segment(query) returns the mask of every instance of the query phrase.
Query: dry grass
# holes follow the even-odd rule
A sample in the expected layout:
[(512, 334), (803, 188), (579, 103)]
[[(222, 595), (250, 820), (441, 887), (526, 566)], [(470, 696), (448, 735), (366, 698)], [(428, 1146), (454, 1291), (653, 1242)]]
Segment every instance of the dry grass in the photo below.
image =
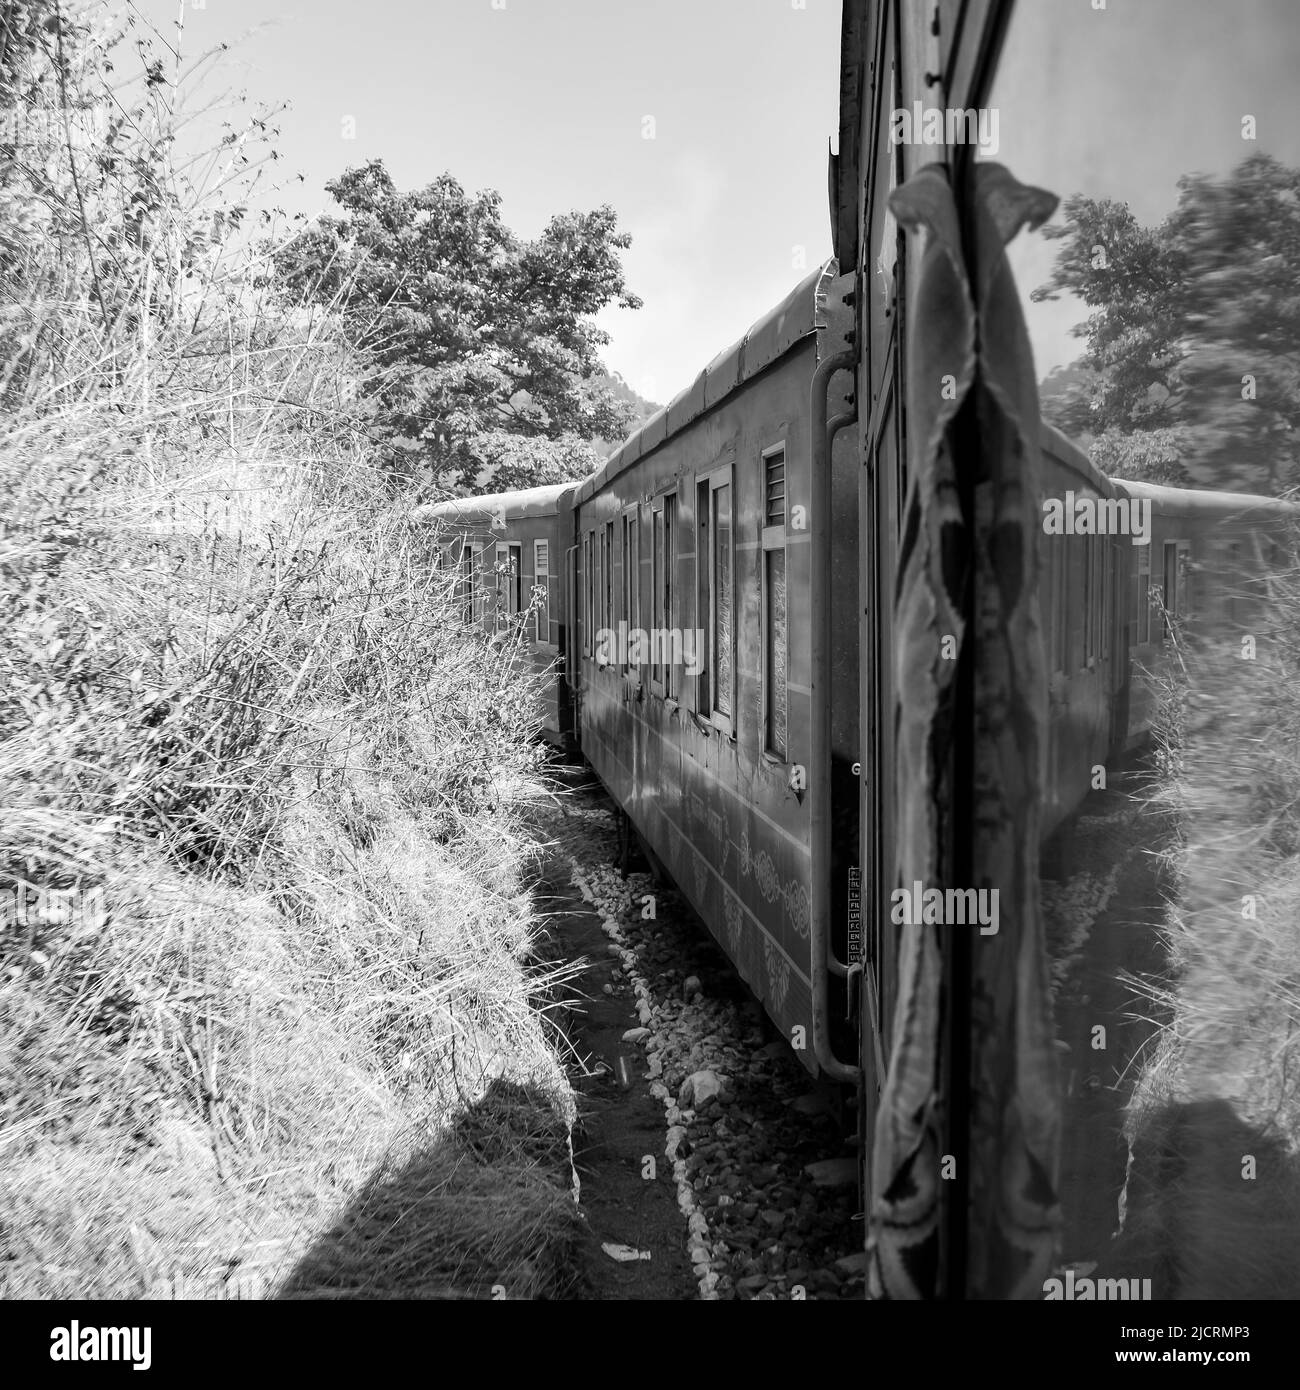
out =
[[(1153, 807), (1175, 827), (1163, 865), (1169, 897), (1165, 928), (1168, 969), (1163, 979), (1133, 981), (1160, 1026), (1134, 1094), (1127, 1126), (1132, 1156), (1126, 1248), (1154, 1262), (1178, 1297), (1297, 1297), (1300, 1288), (1300, 933), (1300, 572), (1286, 567), (1269, 578), (1267, 596), (1243, 629), (1220, 625), (1194, 642), (1179, 641), (1173, 668), (1162, 677)], [(1254, 638), (1254, 659), (1243, 658), (1243, 637)]]
[[(545, 789), (533, 742), (536, 698), (504, 638), (465, 630), (450, 582), (432, 567), (434, 539), (367, 455), (364, 414), (347, 393), (359, 365), (335, 318), (281, 303), (261, 280), (266, 247), (210, 233), (239, 224), (238, 160), (260, 137), (256, 119), (217, 152), (202, 188), (172, 164), (169, 135), (181, 121), (173, 86), (118, 81), (112, 108), (129, 114), (106, 161), (67, 140), (0, 158), (0, 225), (27, 227), (21, 242), (0, 236), (5, 313), (0, 326), (0, 900), (8, 905), (0, 952), (0, 1297), (132, 1297), (169, 1282), (204, 1291), (238, 1269), (270, 1292), (346, 1210), (412, 1153), (446, 1149), (451, 1168), (424, 1167), (426, 1187), (458, 1183), (505, 1242), (474, 1245), (450, 1229), (440, 1265), (436, 1222), (391, 1235), (425, 1250), (412, 1289), (498, 1282), (490, 1265), (553, 1229), (562, 1249), (572, 1217), (565, 1179), (539, 1174), (531, 1137), (541, 1114), (572, 1122), (572, 1097), (532, 998), (555, 984), (555, 969), (537, 965), (524, 816)], [(110, 31), (66, 22), (64, 82), (47, 43), (6, 71), (7, 94), (35, 104), (105, 108)], [(454, 1118), (506, 1081), (528, 1089), (529, 1105), (506, 1108), (516, 1140), (478, 1166), (441, 1138)], [(373, 1288), (395, 1289), (391, 1258), (377, 1249)]]

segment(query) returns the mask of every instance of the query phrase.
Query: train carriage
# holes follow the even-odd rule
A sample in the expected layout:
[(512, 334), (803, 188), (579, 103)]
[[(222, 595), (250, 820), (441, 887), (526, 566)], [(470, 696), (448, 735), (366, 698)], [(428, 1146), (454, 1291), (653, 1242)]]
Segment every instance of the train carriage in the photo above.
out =
[(842, 446), (835, 469), (836, 522), (825, 542), (811, 527), (809, 391), (817, 366), (843, 349), (848, 314), (831, 264), (810, 275), (573, 493), (577, 635), (570, 654), (583, 754), (635, 826), (645, 846), (664, 866), (810, 1069), (836, 1072), (829, 1018), (845, 1016), (842, 984), (835, 990), (813, 959), (813, 803), (828, 787), (810, 785), (811, 733), (825, 703), (838, 779), (840, 837), (831, 871), (843, 894), (856, 853), (854, 764), (858, 731), (855, 643), (817, 649), (808, 619), (814, 568), (825, 567), (836, 631), (854, 631), (856, 462)]
[(569, 636), (563, 577), (564, 541), (562, 502), (575, 485), (567, 483), (458, 500), (422, 507), (421, 518), (438, 526), (441, 566), (459, 575), (459, 591), (466, 621), (493, 633), (506, 627), (512, 620), (523, 621), (522, 653), (538, 677), (541, 725), (544, 738), (565, 749), (574, 742), (573, 708), (563, 669)]
[[(810, 1070), (855, 1087), (878, 1297), (1033, 1297), (1056, 1243), (1054, 1041), (1036, 899), (1036, 847), (1067, 823), (1104, 766), (1143, 740), (1153, 716), (1152, 686), (1182, 635), (1249, 621), (1296, 510), (1279, 501), (1110, 480), (1063, 433), (1037, 420), (1037, 385), (998, 216), (1018, 197), (1040, 218), (1055, 199), (1004, 174), (982, 175), (971, 143), (894, 139), (899, 109), (979, 110), (993, 88), (1013, 6), (996, 0), (844, 0), (839, 145), (829, 168), (834, 259), (805, 280), (581, 483), (431, 507), (429, 516), (462, 537), (447, 554), (479, 595), (475, 556), (494, 561), (493, 604), (507, 613), (540, 581), (547, 610), (531, 654), (552, 672), (547, 734), (577, 747)], [(919, 670), (916, 645), (960, 632), (952, 681), (928, 733), (947, 742), (934, 772), (933, 869), (945, 888), (976, 883), (977, 799), (1002, 779), (1015, 793), (1002, 804), (1027, 843), (985, 823), (977, 829), (1021, 874), (1005, 932), (973, 945), (970, 930), (938, 930), (927, 958), (889, 909), (909, 843), (899, 808), (916, 804), (907, 721), (935, 692), (900, 688), (900, 669)], [(1023, 756), (974, 712), (976, 682), (989, 679), (987, 613), (998, 606), (990, 540), (993, 485), (1017, 500), (997, 543), (1026, 583), (1005, 640), (1018, 683), (995, 691), (1042, 740)], [(918, 631), (914, 596), (939, 579), (918, 562), (928, 535), (961, 533), (969, 578), (957, 609)], [(970, 330), (969, 402), (946, 417), (935, 406), (942, 358)], [(937, 1181), (943, 1154), (958, 1156), (956, 1181)], [(899, 222), (935, 217), (923, 238)], [(467, 619), (490, 620), (469, 598)], [(947, 467), (949, 493), (932, 486)]]

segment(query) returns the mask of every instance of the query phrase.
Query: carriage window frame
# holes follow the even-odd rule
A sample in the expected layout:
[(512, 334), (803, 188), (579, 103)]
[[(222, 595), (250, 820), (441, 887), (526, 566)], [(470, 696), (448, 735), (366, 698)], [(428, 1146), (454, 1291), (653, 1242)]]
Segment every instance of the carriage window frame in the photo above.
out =
[[(522, 608), (522, 545), (511, 542), (498, 542), (495, 546), (495, 561), (496, 567), (494, 589), (496, 597), (495, 619), (498, 625), (519, 613)], [(506, 570), (498, 568), (504, 565)]]
[(619, 592), (614, 583), (614, 558), (615, 526), (612, 519), (604, 525), (604, 558), (603, 591), (604, 626), (608, 632), (615, 631), (617, 624), (616, 602)]
[[(733, 465), (729, 462), (696, 475), (697, 534), (696, 543), (696, 592), (698, 629), (703, 635), (703, 650), (692, 654), (701, 667), (696, 679), (696, 709), (699, 715), (726, 737), (734, 740), (737, 735), (737, 650), (736, 503)], [(728, 649), (730, 657), (730, 677), (726, 685), (730, 709), (724, 710), (718, 707), (718, 624), (716, 495), (727, 488), (728, 553), (726, 557), (730, 588), (732, 621)]]
[[(623, 509), (621, 526), (622, 548), (622, 603), (627, 629), (627, 636), (624, 654), (624, 669), (630, 675), (635, 673), (639, 676), (640, 643), (633, 644), (632, 634), (639, 625), (640, 611), (640, 526), (639, 506), (634, 505)], [(635, 649), (639, 660), (632, 660)]]
[(601, 645), (599, 641), (599, 634), (607, 626), (604, 608), (605, 529), (602, 523), (595, 528), (594, 555), (594, 622), (597, 640), (595, 644), (597, 664), (603, 666), (600, 656)]
[(467, 538), (462, 538), (457, 564), (459, 597), (462, 605), (462, 621), (466, 627), (472, 627), (475, 621), (475, 576), (476, 564), (474, 544)]
[(1134, 567), (1136, 603), (1134, 645), (1148, 645), (1151, 640), (1151, 616), (1153, 604), (1151, 590), (1151, 558), (1152, 546), (1149, 541), (1145, 544), (1137, 547)]
[[(760, 535), (760, 662), (762, 751), (765, 759), (785, 765), (789, 760), (789, 666), (790, 644), (789, 603), (789, 561), (790, 457), (786, 439), (782, 439), (762, 450), (760, 456), (760, 477), (762, 481), (762, 525)], [(769, 577), (771, 554), (781, 553), (786, 585), (785, 644), (785, 669), (781, 679), (786, 693), (785, 722), (780, 743), (774, 737), (774, 701), (775, 683), (771, 660), (775, 624), (772, 609), (772, 588)], [(768, 475), (770, 463), (778, 454), (783, 459), (783, 492), (782, 521), (778, 524), (768, 524)]]
[(551, 608), (550, 589), (550, 539), (538, 537), (533, 539), (533, 590), (540, 588), (543, 592), (535, 618), (535, 640), (539, 643), (550, 647), (550, 612)]
[[(676, 532), (679, 522), (678, 489), (675, 485), (656, 496), (651, 503), (652, 534), (651, 539), (651, 646), (650, 679), (651, 693), (665, 700), (675, 700), (677, 693), (672, 661), (662, 661), (664, 634), (672, 631), (679, 602), (675, 572)], [(662, 660), (653, 660), (657, 653)], [(667, 654), (671, 658), (671, 647)]]
[[(1170, 632), (1170, 619), (1179, 619), (1187, 616), (1190, 606), (1188, 601), (1190, 582), (1190, 540), (1175, 537), (1163, 541), (1161, 555), (1161, 600), (1163, 608), (1161, 627), (1161, 641), (1169, 640)], [(1172, 603), (1167, 590), (1167, 577), (1169, 573), (1169, 554), (1172, 549), (1174, 553), (1173, 575), (1174, 591)]]
[(1053, 657), (1055, 673), (1065, 676), (1069, 674), (1068, 607), (1069, 553), (1068, 538), (1052, 537), (1053, 603), (1054, 610)]
[(582, 649), (584, 656), (591, 657), (593, 646), (592, 640), (594, 590), (593, 581), (593, 530), (589, 528), (583, 535), (582, 567), (583, 571), (582, 596)]

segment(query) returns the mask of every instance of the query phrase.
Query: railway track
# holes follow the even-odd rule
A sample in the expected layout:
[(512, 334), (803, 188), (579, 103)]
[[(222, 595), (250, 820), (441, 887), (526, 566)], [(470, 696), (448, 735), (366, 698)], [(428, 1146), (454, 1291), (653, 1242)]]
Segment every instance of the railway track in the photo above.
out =
[[(646, 872), (619, 873), (614, 807), (591, 787), (573, 791), (547, 828), (572, 884), (567, 903), (557, 899), (556, 935), (561, 948), (575, 942), (589, 963), (581, 984), (588, 1003), (571, 1010), (570, 1040), (584, 1123), (574, 1142), (585, 1207), (600, 1209), (593, 1223), (602, 1246), (641, 1251), (649, 1260), (598, 1258), (594, 1296), (762, 1300), (862, 1298), (864, 1270), (852, 1113), (835, 1087), (815, 1084), (768, 1024), (762, 1009), (678, 893)], [(647, 1265), (683, 1266), (684, 1279), (651, 1278)], [(646, 1125), (647, 1100), (659, 1115), (655, 1133)], [(677, 1219), (665, 1222), (663, 1206), (676, 1202)], [(624, 1028), (610, 1026), (621, 1009)]]

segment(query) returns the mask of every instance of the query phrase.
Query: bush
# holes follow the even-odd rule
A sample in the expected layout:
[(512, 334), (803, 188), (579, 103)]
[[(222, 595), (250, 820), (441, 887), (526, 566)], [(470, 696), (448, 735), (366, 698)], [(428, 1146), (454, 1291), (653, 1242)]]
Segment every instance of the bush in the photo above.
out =
[(37, 39), (6, 50), (5, 92), (32, 110), (74, 110), (110, 134), (90, 147), (33, 118), (42, 145), (0, 153), (0, 273), (4, 294), (0, 501), (0, 902), (8, 903), (0, 953), (0, 1297), (129, 1297), (176, 1278), (212, 1288), (215, 1270), (254, 1269), (269, 1289), (377, 1169), (503, 1078), (530, 1087), (570, 1121), (571, 1094), (529, 998), (564, 974), (530, 963), (538, 926), (525, 885), (530, 856), (521, 814), (544, 790), (534, 741), (536, 698), (509, 647), (463, 627), (451, 582), (432, 567), (436, 539), (365, 451), (348, 388), (366, 369), (334, 314), (279, 301), (262, 281), (269, 248), (245, 235), (238, 168), (270, 129), (261, 113), (222, 141), (211, 193), (187, 183), (171, 159), (180, 118), (175, 89), (146, 47), (136, 84), (107, 85), (121, 36), (33, 2), (8, 9)]

